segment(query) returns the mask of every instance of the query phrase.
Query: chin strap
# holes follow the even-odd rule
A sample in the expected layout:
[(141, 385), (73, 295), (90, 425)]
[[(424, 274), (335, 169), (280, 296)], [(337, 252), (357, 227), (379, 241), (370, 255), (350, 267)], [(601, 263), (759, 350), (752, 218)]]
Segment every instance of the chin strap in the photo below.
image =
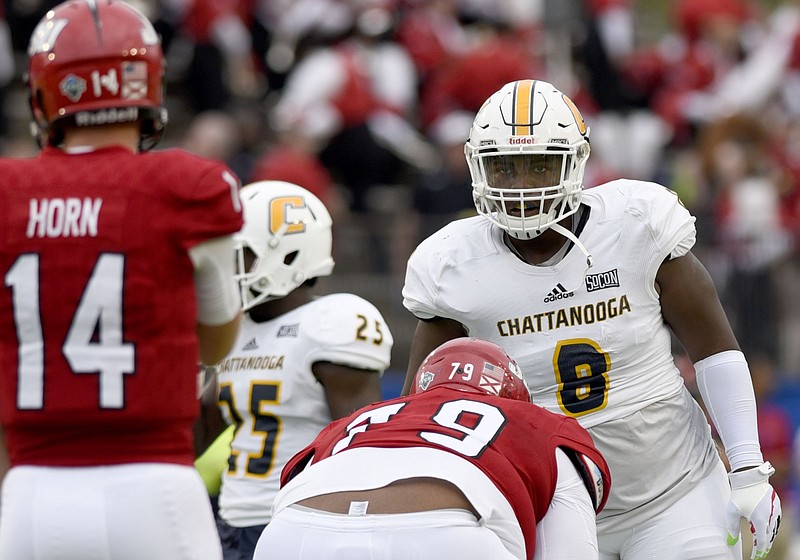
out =
[(562, 235), (572, 242), (586, 257), (587, 270), (593, 266), (593, 258), (587, 249), (573, 232), (557, 223), (550, 226), (549, 229), (551, 229)]
[(568, 239), (583, 253), (586, 258), (586, 267), (583, 272), (580, 282), (575, 286), (571, 288), (568, 288), (568, 291), (574, 291), (582, 285), (588, 271), (593, 265), (593, 259), (587, 248), (582, 243), (572, 231), (556, 223), (550, 226), (550, 228)]

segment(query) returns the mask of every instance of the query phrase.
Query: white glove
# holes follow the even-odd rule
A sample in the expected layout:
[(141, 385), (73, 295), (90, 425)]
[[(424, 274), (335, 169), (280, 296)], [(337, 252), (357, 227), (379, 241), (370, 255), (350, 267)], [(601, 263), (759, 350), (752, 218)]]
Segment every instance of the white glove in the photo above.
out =
[(781, 510), (780, 499), (767, 480), (776, 471), (768, 461), (759, 466), (740, 471), (728, 473), (731, 486), (731, 497), (727, 509), (728, 545), (733, 546), (738, 543), (740, 536), (741, 517), (748, 520), (753, 538), (753, 543), (751, 559), (760, 559), (767, 556), (777, 535), (781, 520)]

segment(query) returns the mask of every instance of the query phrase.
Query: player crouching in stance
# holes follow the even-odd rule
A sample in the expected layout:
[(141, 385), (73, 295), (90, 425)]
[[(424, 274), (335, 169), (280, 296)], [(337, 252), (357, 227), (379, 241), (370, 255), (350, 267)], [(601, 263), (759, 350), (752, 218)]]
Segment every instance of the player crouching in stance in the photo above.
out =
[(573, 419), (555, 415), (531, 403), (527, 387), (515, 362), (497, 345), (481, 339), (459, 337), (432, 351), (419, 368), (408, 396), (371, 404), (328, 426), (283, 468), (281, 489), (274, 503), (272, 522), (263, 530), (253, 560), (350, 560), (365, 553), (401, 560), (426, 558), (469, 560), (569, 557), (587, 559), (598, 558), (594, 514), (603, 508), (610, 482), (606, 463), (583, 428)]

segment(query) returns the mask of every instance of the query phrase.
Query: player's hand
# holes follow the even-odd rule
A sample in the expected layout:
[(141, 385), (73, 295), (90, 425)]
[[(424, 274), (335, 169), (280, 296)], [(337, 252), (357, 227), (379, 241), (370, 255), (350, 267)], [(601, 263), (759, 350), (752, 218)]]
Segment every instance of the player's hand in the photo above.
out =
[(740, 535), (741, 518), (748, 520), (753, 538), (753, 543), (751, 559), (762, 559), (768, 554), (777, 535), (781, 520), (781, 510), (780, 499), (767, 479), (776, 471), (768, 461), (759, 466), (729, 473), (731, 488), (731, 498), (727, 508), (728, 544), (733, 547), (739, 541)]

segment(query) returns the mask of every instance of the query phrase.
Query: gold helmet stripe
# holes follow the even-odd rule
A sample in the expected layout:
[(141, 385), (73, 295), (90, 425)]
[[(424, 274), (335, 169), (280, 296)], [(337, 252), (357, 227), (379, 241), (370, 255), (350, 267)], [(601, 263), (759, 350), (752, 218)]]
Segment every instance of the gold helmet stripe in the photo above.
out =
[(513, 135), (532, 135), (533, 95), (535, 80), (519, 80), (514, 87), (514, 112), (512, 115), (513, 131)]
[(585, 136), (587, 132), (587, 126), (580, 112), (577, 107), (567, 95), (562, 95), (563, 99), (574, 115), (577, 126), (581, 135)]

